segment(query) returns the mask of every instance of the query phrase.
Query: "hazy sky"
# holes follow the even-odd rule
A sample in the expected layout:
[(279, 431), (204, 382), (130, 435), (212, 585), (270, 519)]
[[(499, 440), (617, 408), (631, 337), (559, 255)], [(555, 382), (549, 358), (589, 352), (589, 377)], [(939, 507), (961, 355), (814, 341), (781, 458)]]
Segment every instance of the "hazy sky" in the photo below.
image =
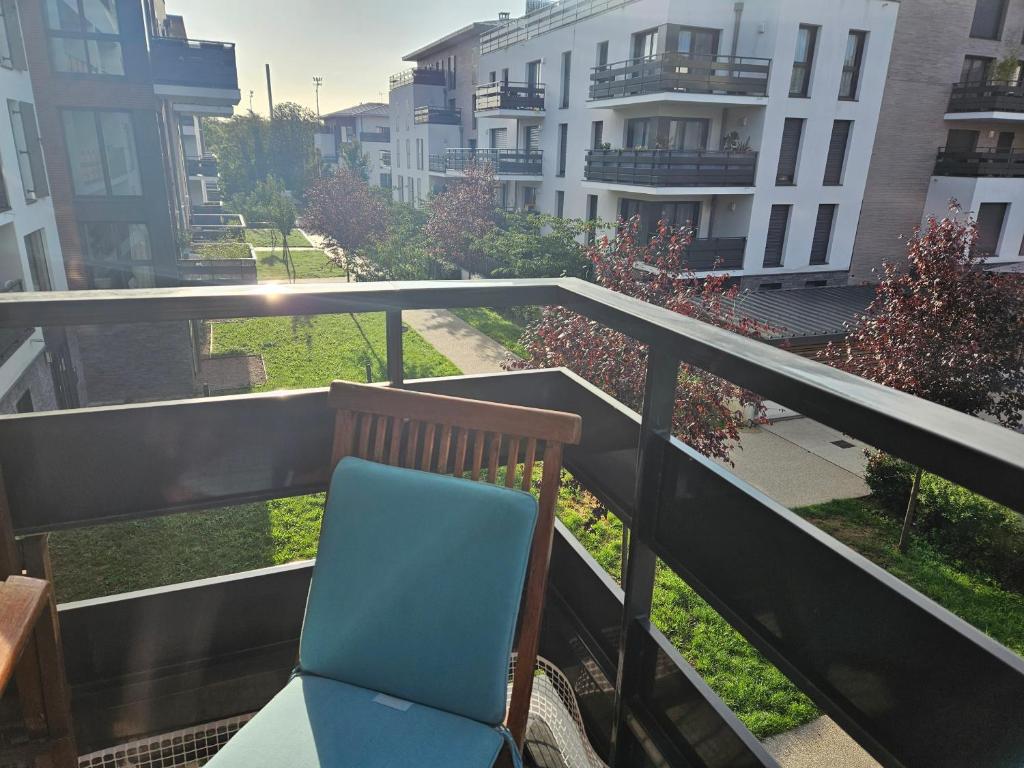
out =
[(314, 108), (313, 75), (321, 75), (325, 79), (319, 95), (322, 114), (364, 101), (387, 101), (388, 76), (408, 66), (400, 57), (473, 21), (496, 18), (499, 11), (510, 10), (515, 17), (522, 14), (525, 0), (310, 0), (167, 0), (167, 13), (183, 15), (190, 38), (234, 42), (237, 46), (237, 65), (242, 99), (238, 110), (248, 109), (250, 89), (253, 93), (253, 105), (256, 112), (267, 113), (267, 101), (264, 64), (270, 63), (275, 102), (294, 101)]

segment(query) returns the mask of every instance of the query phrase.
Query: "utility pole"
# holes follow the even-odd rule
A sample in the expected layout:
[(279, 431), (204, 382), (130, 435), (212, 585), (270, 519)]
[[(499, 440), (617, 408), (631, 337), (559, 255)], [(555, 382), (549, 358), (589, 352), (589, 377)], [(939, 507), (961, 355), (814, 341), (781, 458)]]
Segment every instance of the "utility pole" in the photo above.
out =
[(271, 81), (270, 66), (268, 62), (265, 66), (269, 109), (269, 117), (272, 122), (274, 116), (274, 106), (273, 102)]
[(324, 78), (321, 76), (313, 76), (313, 82), (315, 87), (316, 99), (316, 111), (318, 119), (320, 118), (319, 95), (319, 91), (322, 85)]
[(250, 88), (249, 95), (249, 112), (252, 113), (253, 111), (253, 106), (254, 90)]

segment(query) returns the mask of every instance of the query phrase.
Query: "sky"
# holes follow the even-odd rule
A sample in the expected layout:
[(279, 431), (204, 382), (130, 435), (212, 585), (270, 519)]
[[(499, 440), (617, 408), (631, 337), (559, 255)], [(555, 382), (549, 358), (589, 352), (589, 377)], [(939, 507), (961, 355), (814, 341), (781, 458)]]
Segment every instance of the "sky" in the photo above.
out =
[(387, 101), (388, 76), (408, 67), (401, 56), (474, 21), (497, 18), (499, 11), (510, 10), (513, 16), (522, 15), (526, 0), (303, 0), (166, 0), (167, 13), (183, 15), (189, 38), (236, 42), (237, 68), (242, 99), (236, 110), (248, 110), (251, 89), (254, 111), (265, 114), (268, 110), (264, 64), (270, 63), (274, 102), (293, 101), (315, 109), (313, 75), (323, 76), (319, 105), (322, 114), (367, 101)]

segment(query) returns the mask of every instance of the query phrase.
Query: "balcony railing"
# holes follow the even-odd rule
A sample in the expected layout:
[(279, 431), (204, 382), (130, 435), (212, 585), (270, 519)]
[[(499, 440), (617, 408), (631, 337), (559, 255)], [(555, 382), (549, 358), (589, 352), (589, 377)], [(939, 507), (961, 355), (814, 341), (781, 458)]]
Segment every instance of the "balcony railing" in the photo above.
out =
[[(13, 328), (6, 328), (0, 327), (0, 365), (4, 364), (33, 334), (36, 329), (31, 327)], [(0, 294), (20, 293), (24, 291), (24, 282), (20, 279), (0, 283)]]
[(420, 106), (415, 108), (414, 113), (414, 124), (422, 124), (461, 125), (461, 110), (429, 106)]
[[(1024, 660), (669, 434), (680, 361), (700, 367), (1003, 504), (1024, 510), (1024, 438), (1006, 429), (869, 382), (777, 348), (580, 281), (565, 279), (402, 283), (329, 283), (279, 287), (195, 288), (0, 296), (0, 328), (137, 323), (226, 318), (386, 312), (386, 369), (392, 386), (579, 413), (584, 423), (582, 443), (565, 451), (565, 468), (630, 529), (628, 565), (621, 590), (563, 526), (555, 532), (541, 650), (575, 681), (585, 727), (602, 759), (618, 765), (777, 766), (772, 758), (649, 620), (657, 561), (679, 575), (883, 765), (992, 768), (1015, 764), (1024, 753)], [(46, 565), (45, 532), (314, 493), (327, 488), (332, 431), (325, 388), (0, 417), (0, 464), (5, 472), (8, 531), (21, 537), (21, 550), (43, 554), (16, 565), (36, 576)], [(294, 664), (311, 568), (307, 561), (61, 606), (60, 624), (81, 752), (258, 709), (283, 686)], [(412, 381), (403, 380), (403, 309), (561, 305), (648, 345), (643, 416), (564, 369)]]
[(359, 133), (359, 141), (365, 143), (385, 143), (390, 142), (390, 128), (382, 128), (375, 131), (364, 131)]
[(495, 110), (507, 110), (527, 112), (539, 112), (545, 110), (545, 84), (518, 82), (496, 82), (478, 86), (474, 96), (474, 111), (479, 112)]
[(469, 167), (475, 164), (489, 164), (496, 175), (515, 175), (538, 176), (542, 174), (543, 150), (509, 149), (489, 149), (449, 148), (445, 154), (446, 170), (458, 172), (463, 172)]
[(393, 75), (388, 79), (391, 90), (407, 85), (428, 85), (447, 86), (449, 81), (447, 74), (444, 70), (433, 68), (412, 68)]
[(597, 100), (651, 94), (671, 93), (763, 97), (767, 97), (771, 59), (682, 53), (666, 53), (660, 55), (635, 59), (593, 68), (591, 76), (590, 99)]
[(965, 82), (954, 84), (952, 90), (947, 112), (955, 113), (978, 112), (1024, 112), (1024, 84), (1020, 81), (989, 81), (983, 83)]
[(969, 151), (944, 148), (939, 149), (934, 172), (934, 176), (946, 176), (979, 178), (983, 177), (1024, 178), (1024, 151), (990, 149)]
[(257, 283), (257, 269), (255, 256), (248, 258), (226, 259), (181, 259), (177, 261), (179, 281), (187, 285), (248, 285)]
[(447, 168), (446, 157), (444, 154), (434, 154), (429, 156), (428, 161), (428, 166), (429, 172), (436, 173), (445, 173)]
[(722, 238), (706, 238), (694, 239), (685, 250), (684, 260), (690, 269), (696, 272), (714, 270), (742, 270), (746, 245), (746, 237), (724, 237)]
[(159, 84), (233, 90), (238, 89), (235, 49), (234, 43), (192, 40), (166, 37), (155, 37), (150, 39), (151, 63), (154, 81)]
[(545, 5), (541, 8), (520, 18), (510, 20), (481, 35), (480, 44), (480, 53), (484, 54), (503, 49), (569, 25), (576, 24), (585, 19), (631, 4), (637, 0), (559, 0)]
[(216, 177), (218, 174), (218, 160), (216, 156), (212, 154), (205, 154), (201, 157), (190, 157), (186, 158), (186, 164), (188, 175), (193, 176)]
[(740, 152), (628, 149), (616, 150), (590, 150), (586, 154), (585, 178), (589, 181), (660, 187), (751, 187), (755, 183), (757, 152)]

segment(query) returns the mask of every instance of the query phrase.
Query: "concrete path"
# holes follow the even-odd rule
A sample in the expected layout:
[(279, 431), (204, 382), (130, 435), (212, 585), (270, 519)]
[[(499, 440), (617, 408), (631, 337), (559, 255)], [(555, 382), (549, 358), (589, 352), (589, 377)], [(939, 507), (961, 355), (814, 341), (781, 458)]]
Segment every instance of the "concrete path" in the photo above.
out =
[(502, 372), (501, 363), (508, 354), (508, 350), (447, 310), (407, 310), (402, 313), (403, 320), (444, 356), (451, 360), (464, 374), (477, 374)]
[(879, 764), (831, 719), (824, 716), (805, 725), (766, 740), (763, 743), (768, 752), (785, 768), (881, 768)]

